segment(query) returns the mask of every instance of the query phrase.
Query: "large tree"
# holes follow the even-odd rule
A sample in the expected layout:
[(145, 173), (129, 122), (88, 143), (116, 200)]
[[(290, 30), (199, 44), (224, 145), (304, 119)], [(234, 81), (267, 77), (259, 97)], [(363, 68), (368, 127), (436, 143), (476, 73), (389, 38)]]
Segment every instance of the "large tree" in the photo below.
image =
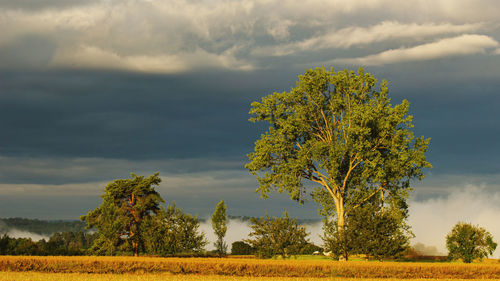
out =
[(385, 198), (404, 198), (410, 186), (410, 180), (423, 178), (422, 168), (431, 167), (424, 156), (430, 140), (423, 137), (415, 138), (412, 129), (412, 116), (408, 115), (409, 103), (404, 99), (401, 104), (392, 106), (388, 97), (387, 81), (383, 81), (376, 90), (377, 80), (370, 74), (365, 72), (360, 68), (358, 72), (344, 70), (339, 72), (318, 68), (300, 75), (296, 87), (289, 92), (275, 93), (262, 98), (261, 102), (252, 102), (250, 113), (252, 122), (264, 121), (271, 125), (255, 144), (255, 151), (248, 155), (250, 161), (246, 166), (250, 172), (258, 177), (259, 183), (257, 190), (264, 198), (273, 188), (279, 192), (287, 192), (292, 199), (303, 203), (306, 193), (305, 181), (309, 181), (316, 187), (312, 193), (314, 199), (323, 206), (322, 214), (336, 215), (339, 233), (345, 229), (345, 216), (371, 197), (382, 193)]
[(125, 244), (130, 246), (135, 256), (137, 256), (142, 246), (144, 238), (141, 234), (142, 228), (142, 223), (149, 217), (160, 211), (160, 203), (164, 201), (154, 187), (159, 185), (161, 181), (158, 172), (146, 178), (131, 173), (132, 179), (118, 179), (110, 183), (105, 187), (102, 204), (96, 209), (81, 217), (82, 220), (87, 222), (89, 228), (95, 227), (98, 231), (99, 235), (94, 244), (93, 251), (104, 254), (113, 254), (117, 246)]

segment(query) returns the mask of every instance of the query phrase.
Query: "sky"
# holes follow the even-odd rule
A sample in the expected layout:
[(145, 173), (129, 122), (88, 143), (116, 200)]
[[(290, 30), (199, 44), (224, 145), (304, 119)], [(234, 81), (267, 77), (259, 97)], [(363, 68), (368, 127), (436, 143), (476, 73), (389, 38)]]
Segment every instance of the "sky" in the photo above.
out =
[(435, 168), (425, 171), (426, 179), (415, 183), (410, 199), (410, 223), (416, 236), (413, 241), (435, 246), (444, 251), (444, 237), (459, 220), (484, 226), (500, 241), (500, 227), (497, 222), (500, 211), (500, 98), (500, 3), (494, 0), (439, 0), (431, 1), (361, 0), (299, 1), (257, 0), (130, 1), (106, 0), (0, 0), (0, 180), (0, 217), (22, 217), (46, 219), (75, 219), (98, 206), (106, 183), (134, 174), (145, 175), (160, 172), (163, 182), (157, 189), (168, 203), (173, 201), (185, 211), (207, 218), (223, 197), (231, 215), (263, 216), (266, 211), (277, 216), (286, 208), (291, 215), (300, 218), (318, 218), (316, 205), (310, 201), (300, 206), (285, 195), (273, 194), (265, 201), (256, 193), (257, 181), (243, 167), (254, 143), (267, 126), (248, 122), (250, 103), (274, 92), (289, 91), (306, 69), (323, 66), (339, 70), (363, 67), (380, 81), (387, 80), (393, 105), (407, 99), (410, 103), (410, 114), (414, 116), (415, 134), (432, 138), (427, 157)]

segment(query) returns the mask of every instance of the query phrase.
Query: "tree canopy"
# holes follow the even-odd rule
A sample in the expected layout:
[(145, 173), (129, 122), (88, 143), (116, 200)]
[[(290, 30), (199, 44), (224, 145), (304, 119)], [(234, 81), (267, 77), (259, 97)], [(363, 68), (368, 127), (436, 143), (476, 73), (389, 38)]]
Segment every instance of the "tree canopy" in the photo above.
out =
[(377, 80), (370, 74), (361, 69), (357, 72), (345, 70), (337, 72), (323, 68), (317, 68), (300, 75), (296, 86), (289, 92), (273, 93), (251, 104), (250, 121), (255, 122), (263, 121), (269, 123), (269, 128), (255, 143), (255, 150), (248, 155), (250, 162), (245, 165), (253, 175), (257, 176), (259, 183), (257, 190), (265, 198), (271, 190), (288, 193), (292, 199), (302, 203), (306, 198), (308, 182), (316, 187), (311, 193), (314, 200), (322, 205), (320, 213), (324, 215), (336, 215), (339, 232), (344, 230), (346, 215), (360, 206), (371, 197), (382, 193), (386, 199), (405, 200), (412, 179), (422, 179), (424, 175), (422, 169), (431, 167), (425, 156), (430, 140), (423, 137), (414, 138), (412, 116), (408, 115), (409, 102), (405, 100), (394, 106), (389, 102), (387, 82), (383, 81), (377, 90)]

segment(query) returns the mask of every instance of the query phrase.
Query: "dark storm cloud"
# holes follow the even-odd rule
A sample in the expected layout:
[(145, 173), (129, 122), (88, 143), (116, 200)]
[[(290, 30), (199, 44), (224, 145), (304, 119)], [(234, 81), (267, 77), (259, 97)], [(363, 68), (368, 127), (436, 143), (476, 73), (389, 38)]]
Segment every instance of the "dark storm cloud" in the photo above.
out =
[[(122, 73), (70, 71), (64, 72), (4, 72), (0, 98), (1, 154), (8, 157), (61, 158), (105, 158), (128, 160), (193, 159), (233, 159), (242, 165), (245, 160), (245, 155), (253, 149), (253, 144), (266, 124), (253, 124), (247, 121), (250, 103), (274, 91), (290, 90), (298, 76), (292, 71), (276, 73), (271, 77), (267, 71), (258, 74), (217, 72), (170, 76)], [(415, 116), (416, 134), (432, 138), (429, 157), (434, 166), (433, 173), (465, 172), (478, 173), (495, 173), (500, 167), (496, 160), (500, 155), (496, 148), (500, 134), (498, 123), (500, 113), (496, 109), (500, 99), (496, 93), (499, 83), (493, 79), (482, 79), (467, 81), (448, 80), (448, 82), (416, 79), (406, 85), (395, 75), (384, 76), (383, 70), (375, 69), (376, 78), (387, 78), (390, 82), (391, 95), (395, 103), (406, 97), (411, 103), (410, 113)]]
[[(146, 76), (121, 73), (64, 72), (41, 73), (37, 72), (2, 72), (3, 79), (0, 108), (2, 145), (0, 149), (2, 155), (94, 157), (105, 157), (130, 159), (143, 158), (184, 158), (210, 156), (231, 156), (249, 149), (257, 131), (247, 120), (251, 96), (263, 94), (257, 81), (234, 75), (231, 80), (230, 74), (189, 76), (183, 77)], [(220, 87), (221, 82), (228, 86)]]
[(497, 173), (500, 169), (500, 165), (497, 160), (500, 156), (500, 152), (496, 147), (500, 139), (500, 113), (497, 109), (500, 104), (500, 97), (497, 90), (500, 85), (495, 69), (500, 61), (500, 57), (489, 58), (480, 56), (460, 59), (449, 59), (426, 63), (402, 64), (396, 67), (371, 68), (377, 77), (386, 78), (389, 82), (390, 95), (394, 103), (398, 103), (403, 99), (407, 99), (410, 103), (410, 114), (414, 116), (415, 134), (431, 138), (431, 142), (428, 157), (434, 167), (430, 172), (439, 174), (444, 173), (471, 173), (486, 174)]

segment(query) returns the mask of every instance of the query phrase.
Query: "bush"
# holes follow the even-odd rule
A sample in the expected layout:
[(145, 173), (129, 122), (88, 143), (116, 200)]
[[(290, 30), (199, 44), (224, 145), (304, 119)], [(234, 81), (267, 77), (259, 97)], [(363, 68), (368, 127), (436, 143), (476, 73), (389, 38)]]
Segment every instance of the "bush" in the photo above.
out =
[(242, 241), (236, 241), (232, 243), (231, 252), (232, 255), (251, 255), (255, 253), (255, 249), (250, 245)]
[(247, 242), (256, 250), (255, 253), (259, 258), (270, 258), (277, 255), (287, 258), (291, 255), (296, 255), (301, 253), (301, 249), (309, 242), (306, 239), (307, 234), (304, 226), (299, 226), (296, 219), (290, 219), (287, 212), (285, 211), (282, 218), (273, 217), (271, 220), (268, 215), (259, 219), (251, 218), (253, 232), (248, 235), (254, 238), (245, 240)]

